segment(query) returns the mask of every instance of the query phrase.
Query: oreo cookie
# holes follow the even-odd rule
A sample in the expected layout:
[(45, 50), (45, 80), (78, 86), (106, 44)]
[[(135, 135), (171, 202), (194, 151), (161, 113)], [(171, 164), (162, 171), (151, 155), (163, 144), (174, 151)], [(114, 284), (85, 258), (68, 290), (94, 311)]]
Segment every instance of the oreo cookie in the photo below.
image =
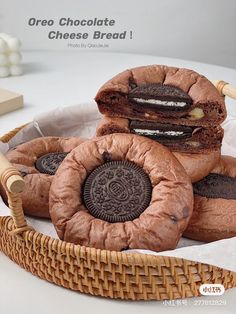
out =
[(205, 197), (210, 198), (217, 199), (215, 198), (228, 199), (236, 199), (236, 178), (220, 174), (214, 173), (212, 173), (207, 176), (201, 180), (193, 184), (193, 190), (195, 194)]
[(177, 125), (168, 124), (156, 123), (158, 122), (140, 121), (132, 120), (130, 124), (130, 128), (131, 132), (136, 134), (138, 135), (145, 136), (154, 140), (161, 142), (171, 141), (175, 141), (184, 139), (188, 139), (192, 137), (192, 132), (193, 134), (194, 129), (193, 127)]
[(192, 99), (189, 95), (179, 88), (175, 86), (160, 84), (161, 83), (155, 84), (151, 84), (141, 85), (131, 90), (128, 95), (129, 100), (133, 103), (137, 105), (146, 106), (146, 108), (166, 111), (171, 110), (185, 110), (189, 108), (192, 104)]
[(61, 163), (67, 155), (69, 153), (63, 152), (57, 152), (53, 153), (49, 153), (44, 155), (37, 159), (35, 166), (36, 168), (39, 172), (51, 175), (55, 175), (56, 172)]
[(90, 173), (85, 182), (83, 192), (84, 202), (90, 214), (99, 219), (113, 223), (129, 221), (139, 217), (142, 212), (147, 208), (151, 200), (152, 186), (149, 178), (142, 168), (131, 162), (125, 161), (111, 161), (100, 166)]

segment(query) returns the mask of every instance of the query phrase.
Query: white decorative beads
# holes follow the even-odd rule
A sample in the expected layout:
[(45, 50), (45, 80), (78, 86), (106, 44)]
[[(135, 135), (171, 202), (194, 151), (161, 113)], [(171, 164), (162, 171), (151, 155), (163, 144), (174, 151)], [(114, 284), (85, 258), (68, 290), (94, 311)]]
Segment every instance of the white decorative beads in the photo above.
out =
[(8, 49), (11, 51), (19, 51), (21, 47), (21, 44), (19, 39), (17, 38), (11, 37), (7, 39)]
[(22, 66), (20, 65), (11, 65), (9, 69), (10, 70), (10, 74), (13, 76), (18, 76), (22, 74)]
[(22, 60), (21, 54), (18, 52), (10, 52), (8, 55), (8, 59), (10, 64), (17, 65), (21, 63), (21, 58)]
[(0, 53), (5, 53), (7, 50), (7, 45), (5, 41), (6, 40), (3, 40), (0, 36)]
[(6, 66), (8, 63), (8, 58), (6, 54), (0, 53), (0, 66)]
[(6, 77), (10, 75), (15, 76), (21, 75), (23, 73), (21, 64), (22, 56), (20, 52), (21, 44), (20, 39), (16, 38), (4, 33), (0, 33), (0, 78)]
[(6, 77), (10, 75), (9, 67), (5, 66), (0, 66), (0, 78), (2, 78)]

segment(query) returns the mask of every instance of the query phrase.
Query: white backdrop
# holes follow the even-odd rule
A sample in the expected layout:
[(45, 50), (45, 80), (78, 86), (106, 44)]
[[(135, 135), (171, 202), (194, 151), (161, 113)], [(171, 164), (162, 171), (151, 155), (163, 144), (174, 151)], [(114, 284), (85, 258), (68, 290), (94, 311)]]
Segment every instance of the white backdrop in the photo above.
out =
[[(96, 17), (114, 19), (117, 23), (112, 27), (100, 27), (99, 30), (117, 32), (128, 31), (127, 38), (123, 40), (97, 40), (96, 43), (109, 45), (109, 48), (98, 48), (99, 50), (144, 53), (199, 61), (227, 66), (236, 68), (236, 0), (118, 0), (39, 0), (0, 0), (0, 31), (10, 33), (21, 38), (25, 49), (72, 49), (76, 51), (84, 48), (68, 48), (67, 42), (82, 43), (78, 40), (49, 40), (47, 36), (48, 32), (54, 29), (66, 32), (91, 31), (91, 28), (47, 26), (35, 27), (28, 26), (28, 20), (32, 17), (39, 19), (57, 19), (61, 17), (70, 17), (74, 19), (91, 18)], [(90, 39), (83, 42), (87, 44), (96, 42)], [(132, 39), (130, 39), (130, 29), (132, 33)], [(91, 51), (92, 48), (85, 48)]]

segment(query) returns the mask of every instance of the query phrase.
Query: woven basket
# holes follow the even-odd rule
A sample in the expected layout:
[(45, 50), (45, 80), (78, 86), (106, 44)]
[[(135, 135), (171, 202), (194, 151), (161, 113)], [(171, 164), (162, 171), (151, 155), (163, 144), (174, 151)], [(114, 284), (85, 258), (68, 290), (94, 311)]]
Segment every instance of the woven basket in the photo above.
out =
[[(226, 289), (236, 286), (236, 273), (215, 266), (173, 257), (156, 256), (134, 253), (130, 254), (119, 252), (95, 249), (72, 244), (56, 239), (51, 238), (34, 230), (27, 224), (23, 213), (20, 193), (23, 188), (23, 180), (18, 173), (8, 162), (3, 155), (0, 155), (0, 173), (1, 181), (7, 192), (12, 217), (0, 217), (0, 250), (16, 263), (33, 274), (48, 281), (72, 290), (90, 294), (113, 298), (137, 300), (159, 300), (191, 297), (200, 295), (199, 288), (201, 284), (212, 283), (223, 284)], [(2, 142), (7, 142), (22, 128), (17, 128), (1, 138)], [(224, 93), (225, 84), (218, 82), (219, 90)]]

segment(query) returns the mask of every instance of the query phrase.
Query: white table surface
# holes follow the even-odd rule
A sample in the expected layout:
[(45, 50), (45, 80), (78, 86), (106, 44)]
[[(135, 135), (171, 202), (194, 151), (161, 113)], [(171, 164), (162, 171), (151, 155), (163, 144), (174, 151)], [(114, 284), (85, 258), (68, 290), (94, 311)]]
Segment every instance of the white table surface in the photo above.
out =
[[(4, 134), (14, 128), (32, 120), (35, 115), (50, 110), (59, 106), (65, 106), (88, 102), (93, 99), (99, 87), (107, 80), (124, 69), (136, 66), (156, 63), (191, 68), (205, 75), (211, 80), (220, 79), (227, 81), (236, 86), (236, 70), (212, 65), (161, 57), (142, 55), (86, 52), (87, 53), (73, 52), (23, 52), (25, 75), (18, 77), (11, 77), (0, 79), (0, 87), (24, 94), (25, 107), (19, 110), (0, 117), (0, 135)], [(0, 252), (0, 314), (33, 314), (90, 313), (142, 313), (156, 313), (160, 311), (166, 313), (218, 313), (236, 313), (236, 288), (226, 291), (222, 297), (204, 297), (187, 299), (187, 305), (166, 306), (161, 302), (137, 302), (117, 301), (80, 294), (56, 286), (39, 279), (17, 266)], [(211, 305), (196, 305), (195, 300), (225, 300), (226, 304), (221, 306)], [(235, 101), (227, 99), (227, 108), (230, 115), (236, 116), (234, 106), (236, 106)]]

